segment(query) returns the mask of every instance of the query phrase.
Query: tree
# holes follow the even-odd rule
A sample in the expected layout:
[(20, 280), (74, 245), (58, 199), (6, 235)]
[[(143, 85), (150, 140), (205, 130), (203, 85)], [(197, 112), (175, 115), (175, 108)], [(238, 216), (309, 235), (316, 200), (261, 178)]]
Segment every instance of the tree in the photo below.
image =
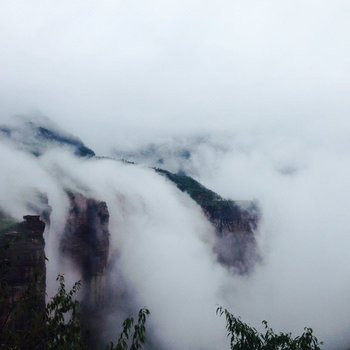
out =
[(268, 325), (267, 321), (262, 322), (265, 328), (265, 333), (260, 333), (254, 328), (245, 323), (225, 309), (220, 306), (217, 310), (217, 314), (220, 316), (225, 316), (226, 320), (226, 326), (227, 334), (230, 339), (230, 344), (231, 350), (320, 350), (322, 343), (313, 334), (313, 329), (305, 327), (302, 335), (295, 338), (293, 338), (291, 333), (282, 333), (276, 334)]
[[(33, 320), (31, 327), (22, 332), (15, 332), (11, 329), (2, 328), (0, 340), (0, 349), (15, 350), (21, 349), (50, 350), (87, 350), (88, 346), (82, 337), (80, 309), (80, 305), (75, 297), (81, 286), (81, 282), (76, 282), (70, 291), (66, 291), (64, 276), (60, 274), (57, 278), (59, 285), (56, 295), (47, 304), (45, 314)], [(262, 321), (265, 331), (261, 333), (235, 316), (226, 309), (219, 307), (216, 312), (220, 316), (224, 316), (226, 320), (226, 328), (230, 342), (230, 350), (321, 350), (322, 342), (318, 341), (311, 328), (304, 328), (303, 334), (294, 338), (291, 333), (282, 333), (276, 334), (273, 329), (269, 327), (267, 321)], [(146, 340), (146, 321), (150, 313), (148, 309), (144, 308), (139, 311), (137, 322), (131, 317), (127, 318), (123, 323), (121, 332), (115, 344), (111, 342), (105, 350), (141, 350)], [(30, 308), (31, 300), (36, 296), (26, 292), (20, 302), (25, 307)]]
[[(134, 325), (134, 320), (132, 317), (126, 319), (123, 323), (123, 329), (119, 337), (115, 347), (112, 341), (110, 344), (109, 350), (140, 350), (145, 342), (146, 338), (146, 329), (145, 327), (146, 319), (150, 314), (148, 309), (144, 308), (139, 311), (138, 316), (138, 322)], [(131, 331), (133, 324), (134, 326), (133, 334), (131, 336)]]
[(51, 350), (68, 349), (81, 350), (85, 348), (81, 337), (80, 308), (79, 302), (74, 298), (81, 286), (81, 282), (76, 282), (69, 292), (66, 291), (64, 277), (63, 275), (58, 275), (57, 280), (59, 283), (58, 293), (50, 300), (46, 307), (46, 320), (45, 329), (46, 349)]
[[(41, 315), (31, 320), (31, 325), (21, 332), (15, 329), (7, 327), (2, 327), (0, 339), (0, 349), (13, 350), (27, 349), (42, 350), (65, 350), (69, 349), (74, 350), (88, 350), (88, 344), (85, 344), (82, 334), (81, 326), (80, 303), (76, 299), (76, 295), (82, 285), (80, 281), (75, 283), (71, 290), (67, 291), (63, 275), (58, 275), (57, 280), (59, 284), (58, 290), (46, 306), (45, 314)], [(115, 345), (112, 341), (106, 348), (106, 350), (140, 350), (145, 342), (146, 338), (146, 319), (150, 314), (149, 310), (144, 308), (139, 311), (137, 324), (132, 317), (128, 318), (123, 322), (122, 331)], [(34, 289), (28, 287), (28, 290), (18, 302), (16, 310), (24, 313), (15, 316), (20, 319), (26, 314), (31, 307), (35, 293), (28, 293)]]

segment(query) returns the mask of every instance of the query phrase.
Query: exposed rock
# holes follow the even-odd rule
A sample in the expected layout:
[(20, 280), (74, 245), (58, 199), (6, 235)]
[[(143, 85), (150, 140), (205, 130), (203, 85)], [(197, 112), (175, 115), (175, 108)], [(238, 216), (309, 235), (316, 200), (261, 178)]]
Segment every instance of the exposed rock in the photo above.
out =
[[(45, 282), (46, 275), (45, 262), (44, 242), (43, 235), (45, 227), (45, 223), (41, 221), (39, 216), (26, 215), (23, 222), (16, 224), (8, 225), (12, 218), (1, 216), (0, 221), (7, 224), (7, 228), (4, 228), (0, 233), (0, 256), (1, 270), (0, 279), (1, 283), (0, 288), (0, 330), (11, 329), (17, 332), (21, 332), (29, 329), (33, 322), (39, 317), (44, 315), (45, 311), (45, 291), (46, 287)], [(7, 340), (0, 337), (0, 344)]]
[(106, 271), (108, 262), (109, 246), (109, 213), (106, 203), (92, 198), (88, 198), (81, 194), (68, 192), (70, 203), (70, 207), (62, 241), (61, 242), (61, 251), (68, 256), (80, 272), (82, 276), (83, 296), (81, 303), (82, 321), (83, 332), (86, 343), (94, 346), (99, 340), (98, 328), (105, 322), (106, 311), (104, 310), (107, 290), (106, 285)]
[(204, 213), (208, 219), (216, 229), (217, 239), (215, 250), (221, 263), (233, 268), (239, 273), (243, 274), (249, 272), (259, 258), (257, 250), (256, 239), (254, 233), (257, 229), (260, 215), (257, 205), (251, 201), (241, 202), (230, 200), (226, 200), (214, 192), (208, 189), (192, 178), (184, 174), (174, 174), (168, 171), (157, 168), (156, 171), (160, 174), (167, 177), (171, 181), (182, 191), (188, 193), (193, 200), (200, 205)]
[(93, 301), (98, 301), (100, 296), (100, 291), (103, 287), (104, 274), (107, 266), (109, 247), (109, 232), (108, 228), (109, 220), (109, 214), (107, 206), (105, 202), (86, 197), (81, 194), (68, 192), (70, 203), (70, 207), (62, 241), (61, 242), (61, 251), (72, 260), (81, 273), (86, 292)]

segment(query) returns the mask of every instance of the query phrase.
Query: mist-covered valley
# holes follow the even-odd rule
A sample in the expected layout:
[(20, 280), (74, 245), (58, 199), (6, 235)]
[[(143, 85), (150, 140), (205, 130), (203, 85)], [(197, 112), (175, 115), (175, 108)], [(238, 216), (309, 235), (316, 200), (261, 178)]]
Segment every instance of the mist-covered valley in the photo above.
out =
[[(331, 174), (319, 164), (300, 168), (294, 163), (287, 172), (281, 167), (273, 167), (249, 152), (234, 151), (235, 143), (222, 136), (214, 142), (211, 138), (173, 140), (167, 144), (146, 146), (144, 154), (138, 150), (124, 154), (131, 160), (145, 163), (138, 164), (119, 158), (97, 156), (79, 139), (56, 128), (53, 123), (42, 117), (18, 118), (15, 126), (2, 126), (1, 153), (3, 168), (1, 175), (1, 210), (19, 221), (24, 214), (50, 214), (45, 236), (47, 261), (47, 295), (53, 295), (57, 286), (55, 280), (58, 273), (64, 273), (69, 284), (81, 279), (87, 285), (80, 298), (89, 298), (104, 311), (91, 311), (100, 320), (97, 328), (105, 341), (112, 338), (120, 321), (145, 305), (153, 312), (149, 324), (152, 343), (161, 348), (210, 348), (226, 342), (223, 324), (215, 314), (216, 306), (223, 305), (259, 328), (260, 320), (267, 319), (277, 330), (298, 332), (309, 324), (327, 345), (346, 346), (348, 310), (346, 300), (348, 290), (347, 269), (347, 230), (346, 208), (342, 199), (324, 202), (321, 193), (330, 193), (347, 176), (340, 171), (342, 164), (336, 162), (332, 168), (340, 178), (335, 182), (325, 181)], [(199, 191), (194, 183), (182, 188), (178, 178), (171, 180), (151, 167), (158, 165), (159, 159), (171, 169), (173, 176), (192, 176), (227, 198), (234, 198), (240, 212), (230, 211), (231, 229), (224, 215), (212, 219), (204, 202), (191, 198), (191, 188), (210, 198), (202, 186)], [(86, 218), (73, 215), (74, 211), (83, 212), (90, 198), (106, 205), (108, 221), (105, 233), (102, 228), (101, 214), (95, 209), (85, 209)], [(79, 234), (79, 220), (91, 220), (90, 229)], [(247, 166), (251, 175), (247, 178), (241, 174)], [(228, 240), (231, 235), (242, 235), (243, 239)], [(235, 220), (243, 221), (249, 227), (237, 226)], [(228, 227), (219, 230), (215, 220)], [(99, 246), (107, 246), (100, 255)], [(326, 311), (328, 321), (321, 316)], [(256, 166), (260, 172), (251, 170)]]
[(63, 272), (69, 285), (82, 279), (83, 287), (79, 297), (95, 324), (96, 339), (110, 340), (114, 338), (123, 319), (145, 306), (152, 312), (146, 327), (151, 349), (198, 349), (229, 348), (224, 321), (214, 313), (218, 306), (225, 307), (259, 330), (264, 319), (277, 331), (299, 333), (309, 325), (328, 350), (349, 348), (350, 226), (348, 218), (350, 190), (349, 93), (349, 4), (345, 1), (218, 1), (177, 1), (127, 2), (103, 0), (49, 2), (44, 1), (4, 0), (0, 6), (0, 190), (0, 213), (19, 221), (27, 214), (38, 215), (46, 222), (45, 239), (47, 299), (57, 290), (56, 275)]

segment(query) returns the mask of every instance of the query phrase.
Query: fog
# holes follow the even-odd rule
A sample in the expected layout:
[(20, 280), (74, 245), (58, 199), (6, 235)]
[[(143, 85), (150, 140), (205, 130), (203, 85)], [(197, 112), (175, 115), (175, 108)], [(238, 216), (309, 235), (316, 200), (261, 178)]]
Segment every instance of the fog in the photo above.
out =
[[(59, 256), (59, 240), (63, 233), (65, 213), (68, 209), (68, 202), (65, 196), (65, 190), (78, 191), (88, 196), (106, 201), (110, 213), (111, 255), (118, 255), (109, 273), (109, 283), (118, 290), (122, 282), (128, 294), (124, 302), (129, 303), (131, 298), (134, 304), (133, 310), (146, 306), (152, 310), (150, 329), (156, 329), (153, 341), (165, 348), (178, 349), (188, 346), (192, 348), (205, 348), (225, 343), (223, 324), (216, 318), (215, 308), (226, 301), (221, 288), (231, 284), (229, 272), (217, 263), (213, 252), (214, 230), (204, 216), (199, 207), (167, 181), (150, 169), (109, 160), (77, 159), (66, 151), (58, 150), (49, 151), (39, 159), (27, 155), (19, 151), (8, 152), (4, 147), (2, 152), (4, 164), (10, 164), (15, 159), (20, 162), (15, 170), (19, 173), (26, 173), (26, 177), (12, 177), (11, 186), (15, 193), (3, 186), (2, 191), (6, 196), (1, 203), (1, 208), (20, 220), (22, 213), (31, 212), (27, 205), (29, 201), (35, 202), (36, 198), (35, 194), (24, 199), (23, 194), (35, 189), (47, 195), (49, 204), (53, 208), (52, 217), (53, 221), (46, 233), (46, 252), (48, 256), (47, 282), (49, 295), (53, 294), (56, 286), (54, 282), (57, 273), (64, 273), (69, 285), (81, 277), (76, 269), (65, 259)], [(107, 324), (106, 332), (116, 337), (118, 324)], [(4, 169), (6, 174), (13, 174), (14, 169), (10, 167)], [(121, 312), (116, 305), (114, 310), (112, 305), (111, 314)], [(124, 303), (119, 300), (116, 304)]]
[[(349, 21), (350, 3), (344, 0), (325, 1), (229, 0), (211, 1), (83, 1), (3, 0), (0, 5), (0, 123), (12, 122), (15, 115), (25, 115), (29, 118), (45, 115), (61, 128), (79, 137), (99, 155), (127, 157), (143, 165), (132, 167), (109, 160), (79, 160), (64, 150), (49, 150), (39, 159), (1, 141), (0, 206), (19, 218), (26, 212), (29, 202), (36, 202), (37, 191), (46, 194), (52, 209), (52, 224), (47, 236), (47, 247), (53, 256), (49, 274), (53, 278), (60, 269), (69, 270), (61, 264), (55, 246), (62, 232), (68, 203), (64, 189), (73, 189), (106, 201), (110, 210), (112, 247), (122, 247), (118, 261), (128, 289), (133, 291), (133, 303), (151, 308), (151, 329), (159, 329), (156, 341), (168, 348), (210, 348), (225, 341), (224, 325), (215, 315), (215, 307), (222, 304), (257, 327), (264, 318), (277, 330), (300, 332), (304, 326), (311, 326), (327, 348), (349, 347), (350, 281), (349, 224), (347, 219), (350, 169), (349, 112)], [(235, 199), (257, 199), (263, 217), (257, 235), (263, 261), (248, 278), (232, 275), (216, 262), (211, 249), (212, 228), (194, 202), (146, 167), (157, 165), (161, 157), (164, 167), (172, 171), (183, 170), (223, 197)], [(151, 154), (141, 153), (151, 145), (155, 151)], [(182, 149), (189, 152), (189, 158), (180, 157)], [(72, 272), (71, 281), (79, 276)]]
[(250, 1), (154, 1), (150, 2), (96, 1), (62, 1), (56, 3), (39, 0), (6, 0), (1, 3), (0, 20), (0, 43), (2, 50), (0, 61), (2, 115), (10, 115), (39, 110), (85, 140), (100, 153), (105, 153), (112, 145), (132, 144), (166, 135), (221, 130), (261, 132), (271, 129), (289, 134), (292, 125), (296, 132), (306, 133), (316, 122), (319, 129), (327, 130), (334, 120), (343, 125), (347, 121), (349, 78), (348, 60), (349, 46), (347, 38), (349, 3), (345, 1)]

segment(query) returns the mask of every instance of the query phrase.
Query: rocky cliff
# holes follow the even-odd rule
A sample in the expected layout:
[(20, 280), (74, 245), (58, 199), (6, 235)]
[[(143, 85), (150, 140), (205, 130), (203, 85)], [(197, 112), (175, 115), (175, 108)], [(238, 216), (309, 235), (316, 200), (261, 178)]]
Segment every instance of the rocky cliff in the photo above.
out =
[[(182, 191), (187, 193), (202, 209), (204, 214), (213, 225), (216, 232), (216, 244), (214, 249), (220, 262), (241, 274), (249, 273), (259, 259), (257, 248), (255, 233), (258, 227), (260, 213), (257, 204), (252, 201), (235, 201), (225, 199), (208, 189), (192, 178), (183, 174), (176, 174), (160, 169), (154, 169), (161, 175), (165, 176), (171, 181)], [(84, 283), (94, 285), (98, 280), (103, 279), (108, 260), (109, 244), (109, 233), (108, 229), (109, 219), (109, 212), (105, 202), (86, 197), (78, 193), (68, 193), (70, 201), (70, 207), (63, 239), (61, 245), (61, 249), (64, 254), (70, 257), (81, 272)]]
[(108, 292), (106, 282), (106, 273), (108, 265), (109, 245), (109, 212), (106, 203), (93, 198), (89, 198), (79, 193), (68, 192), (70, 206), (61, 244), (60, 249), (63, 255), (69, 258), (80, 273), (82, 277), (83, 295), (82, 293), (81, 307), (83, 334), (87, 344), (92, 348), (99, 343), (99, 327), (104, 324), (106, 315), (106, 297)]
[(228, 200), (223, 198), (214, 192), (208, 189), (192, 178), (184, 174), (175, 174), (162, 169), (156, 168), (157, 173), (161, 174), (171, 181), (182, 191), (188, 194), (202, 209), (205, 215), (215, 228), (217, 239), (215, 249), (220, 262), (232, 268), (238, 273), (243, 274), (250, 272), (259, 257), (257, 250), (255, 234), (258, 226), (260, 216), (258, 207), (256, 203), (252, 201), (238, 201)]
[(60, 248), (63, 254), (69, 257), (81, 274), (83, 283), (85, 287), (86, 298), (91, 299), (95, 302), (102, 297), (101, 292), (104, 283), (105, 271), (107, 267), (109, 248), (109, 212), (105, 202), (90, 198), (78, 193), (69, 192), (70, 207)]
[[(183, 173), (174, 173), (157, 168), (156, 171), (159, 175), (164, 176), (181, 190), (189, 195), (202, 209), (204, 214), (214, 227), (216, 233), (214, 250), (217, 255), (218, 261), (232, 270), (241, 274), (249, 273), (258, 259), (257, 247), (255, 234), (259, 221), (259, 211), (257, 205), (253, 202), (239, 202), (223, 198)], [(105, 273), (108, 265), (109, 245), (109, 212), (105, 202), (73, 192), (67, 192), (70, 204), (62, 241), (59, 246), (62, 254), (70, 259), (81, 274), (85, 292), (84, 299), (87, 305), (96, 305), (103, 296), (102, 290), (105, 283)], [(77, 138), (52, 126), (47, 121), (43, 123), (26, 121), (14, 126), (0, 126), (0, 139), (26, 152), (39, 157), (47, 151), (59, 147), (69, 151), (79, 157), (85, 157), (87, 162), (91, 156), (96, 162), (99, 157), (95, 157), (95, 153)], [(39, 214), (47, 224), (49, 224), (51, 209), (46, 196), (37, 189), (34, 200), (27, 204), (27, 208), (32, 212)], [(190, 153), (180, 153), (183, 157), (188, 158)], [(132, 166), (132, 162), (124, 162)]]
[[(242, 274), (249, 272), (259, 258), (255, 235), (260, 217), (259, 210), (255, 202), (241, 202), (225, 199), (202, 185), (184, 173), (174, 173), (162, 169), (156, 168), (157, 173), (164, 176), (172, 182), (182, 191), (187, 193), (202, 209), (205, 215), (215, 228), (216, 232), (216, 244), (215, 249), (219, 261)], [(71, 257), (81, 272), (84, 282), (93, 282), (94, 276), (102, 276), (103, 268), (107, 263), (109, 241), (108, 234), (108, 222), (109, 214), (105, 203), (77, 194), (69, 193), (70, 203), (70, 209), (64, 236), (61, 247), (63, 252)], [(40, 122), (25, 120), (15, 126), (0, 125), (0, 138), (12, 143), (32, 154), (39, 156), (49, 149), (56, 147), (62, 147), (69, 150), (79, 157), (94, 157), (95, 153), (80, 140), (54, 126), (46, 119)], [(155, 145), (140, 154), (139, 161), (143, 157), (156, 156), (158, 151)], [(189, 150), (184, 149), (177, 155), (181, 158), (187, 159), (191, 156)], [(49, 223), (50, 208), (44, 212), (38, 212)], [(125, 155), (135, 159), (131, 153)], [(132, 162), (124, 161), (132, 166)]]
[[(9, 335), (11, 330), (17, 333), (25, 332), (38, 317), (42, 316), (45, 312), (45, 294), (46, 288), (45, 281), (46, 275), (45, 262), (44, 241), (43, 236), (45, 225), (38, 216), (24, 216), (24, 221), (20, 223), (16, 223), (10, 218), (2, 214), (0, 220), (0, 262), (1, 266), (0, 283), (0, 334), (5, 334)], [(0, 335), (0, 345), (7, 342), (3, 339)]]

